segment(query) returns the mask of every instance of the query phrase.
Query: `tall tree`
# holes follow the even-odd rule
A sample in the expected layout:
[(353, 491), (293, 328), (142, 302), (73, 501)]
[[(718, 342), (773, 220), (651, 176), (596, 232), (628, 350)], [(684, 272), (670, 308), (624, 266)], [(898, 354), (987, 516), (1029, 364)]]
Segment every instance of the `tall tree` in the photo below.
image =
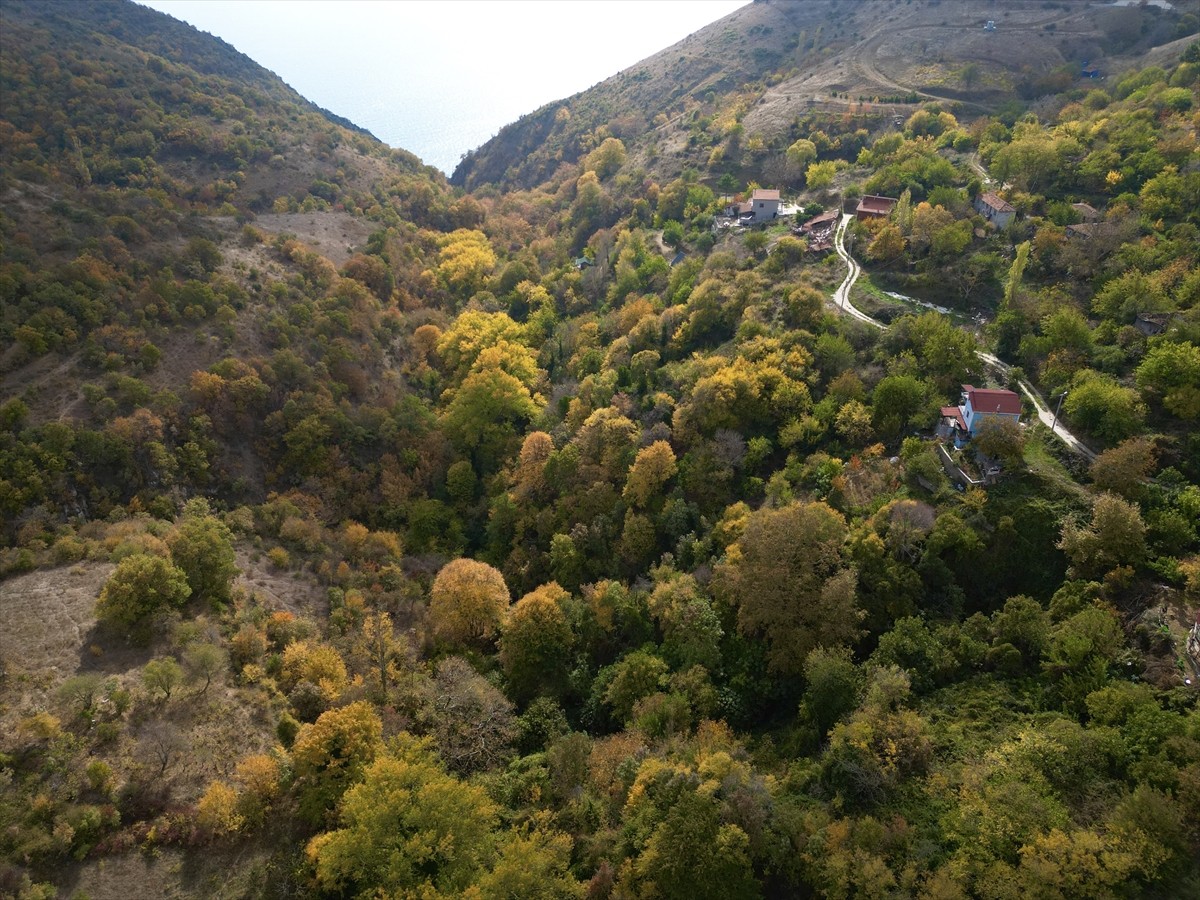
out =
[(737, 605), (739, 630), (746, 635), (766, 640), (768, 663), (774, 672), (799, 674), (805, 658), (814, 647), (853, 643), (862, 615), (855, 602), (856, 574), (843, 564), (843, 549), (848, 531), (842, 516), (824, 503), (798, 503), (779, 509), (762, 509), (750, 516), (743, 534), (717, 573), (717, 585)]
[(150, 624), (154, 617), (170, 609), (182, 606), (191, 593), (185, 573), (162, 557), (144, 554), (137, 554), (122, 559), (102, 589), (96, 608), (97, 617), (125, 628), (138, 641), (148, 639)]
[(522, 703), (540, 693), (558, 695), (566, 685), (573, 635), (562, 605), (571, 598), (557, 583), (551, 582), (527, 594), (518, 601), (507, 617), (499, 643), (501, 664), (509, 683), (510, 696)]
[(424, 897), (461, 896), (485, 870), (493, 857), (498, 809), (481, 787), (465, 784), (444, 771), (428, 745), (404, 734), (392, 742), (391, 754), (379, 758), (364, 769), (362, 783), (348, 789), (342, 805), (339, 828), (311, 839), (305, 851), (320, 887), (333, 895), (363, 897), (387, 896)]
[(167, 539), (173, 560), (185, 573), (194, 598), (202, 599), (214, 604), (223, 604), (229, 602), (233, 580), (239, 574), (230, 531), (220, 520), (208, 513), (207, 503), (197, 505), (193, 500), (185, 510), (185, 518)]
[(431, 589), (430, 616), (435, 634), (451, 642), (480, 644), (489, 640), (496, 634), (511, 602), (511, 596), (500, 572), (486, 563), (464, 558), (451, 561), (439, 571)]
[(1112, 494), (1102, 494), (1094, 500), (1091, 522), (1086, 527), (1069, 520), (1063, 527), (1059, 548), (1063, 550), (1082, 577), (1098, 577), (1122, 566), (1135, 566), (1143, 560), (1146, 550), (1145, 534), (1146, 529), (1138, 507)]
[(332, 817), (344, 793), (361, 779), (364, 771), (382, 749), (382, 723), (370, 704), (364, 701), (358, 701), (347, 706), (323, 712), (315, 722), (301, 729), (292, 748), (291, 758), (301, 817), (317, 825)]

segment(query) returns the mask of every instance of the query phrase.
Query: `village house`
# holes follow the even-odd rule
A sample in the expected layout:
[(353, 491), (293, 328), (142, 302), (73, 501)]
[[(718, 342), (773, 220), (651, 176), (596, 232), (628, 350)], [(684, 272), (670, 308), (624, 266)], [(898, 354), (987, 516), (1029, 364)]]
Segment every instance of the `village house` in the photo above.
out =
[(956, 446), (961, 446), (977, 434), (986, 422), (1005, 421), (1018, 424), (1022, 410), (1020, 397), (1013, 391), (1001, 389), (983, 389), (964, 384), (959, 406), (948, 406), (941, 409), (942, 424), (938, 431), (940, 435), (954, 438)]
[(1144, 335), (1148, 337), (1163, 333), (1171, 323), (1174, 317), (1173, 313), (1140, 312), (1135, 316), (1134, 327)]
[(1016, 211), (1013, 206), (992, 192), (984, 192), (979, 195), (974, 202), (975, 209), (986, 219), (998, 228), (1004, 228), (1008, 226), (1016, 215)]
[(1066, 236), (1069, 238), (1077, 238), (1087, 240), (1103, 233), (1112, 227), (1110, 223), (1100, 222), (1083, 222), (1083, 223), (1067, 225), (1066, 230)]
[(780, 190), (764, 189), (759, 188), (753, 191), (750, 199), (739, 206), (739, 220), (741, 224), (758, 224), (776, 219), (779, 214), (781, 199)]
[(1102, 217), (1101, 213), (1089, 204), (1085, 202), (1077, 202), (1070, 205), (1081, 218), (1083, 223), (1095, 223), (1100, 221)]
[(826, 252), (833, 249), (833, 235), (840, 217), (840, 211), (836, 209), (831, 209), (812, 218), (797, 228), (793, 229), (794, 233), (807, 237), (807, 245), (809, 252), (817, 253)]
[(865, 195), (860, 199), (854, 214), (859, 218), (874, 217), (887, 217), (899, 199), (873, 195)]

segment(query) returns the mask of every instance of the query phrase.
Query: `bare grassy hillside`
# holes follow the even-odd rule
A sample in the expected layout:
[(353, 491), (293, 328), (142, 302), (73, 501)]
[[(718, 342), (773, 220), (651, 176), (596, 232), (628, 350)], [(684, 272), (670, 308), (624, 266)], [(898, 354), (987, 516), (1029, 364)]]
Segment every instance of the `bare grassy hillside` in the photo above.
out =
[[(913, 102), (940, 99), (972, 114), (994, 111), (1015, 100), (1030, 101), (1076, 83), (1083, 61), (1109, 74), (1135, 65), (1146, 52), (1197, 30), (1196, 17), (1152, 7), (1105, 7), (1083, 2), (943, 0), (795, 0), (752, 3), (583, 93), (548, 105), (505, 128), (492, 140), (463, 159), (450, 181), (472, 188), (485, 184), (528, 188), (543, 182), (563, 162), (573, 162), (610, 135), (635, 148), (652, 175), (671, 178), (685, 167), (703, 168), (713, 148), (734, 124), (742, 127), (742, 144), (753, 143), (757, 152), (784, 149), (794, 119), (812, 110), (860, 112), (866, 103), (884, 117), (911, 112)], [(718, 132), (696, 123), (704, 120), (722, 125)]]

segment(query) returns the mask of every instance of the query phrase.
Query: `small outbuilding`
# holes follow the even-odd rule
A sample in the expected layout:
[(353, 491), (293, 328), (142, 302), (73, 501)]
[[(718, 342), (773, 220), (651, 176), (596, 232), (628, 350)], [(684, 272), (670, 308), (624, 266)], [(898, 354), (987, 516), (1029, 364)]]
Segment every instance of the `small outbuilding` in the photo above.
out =
[(859, 218), (880, 217), (888, 216), (897, 203), (899, 199), (875, 195), (865, 195), (860, 199), (854, 214)]

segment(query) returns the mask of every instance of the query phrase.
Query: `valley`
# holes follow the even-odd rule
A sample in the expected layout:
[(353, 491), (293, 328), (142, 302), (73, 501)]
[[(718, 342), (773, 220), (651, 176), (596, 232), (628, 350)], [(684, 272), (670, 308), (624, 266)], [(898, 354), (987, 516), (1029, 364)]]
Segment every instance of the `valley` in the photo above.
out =
[(1200, 17), (1183, 7), (1012, 1), (755, 2), (587, 91), (528, 114), (470, 155), (450, 177), (318, 108), (229, 46), (127, 0), (78, 4), (9, 0), (0, 6), (0, 897), (682, 897), (1185, 897), (1200, 886), (1200, 432)]

